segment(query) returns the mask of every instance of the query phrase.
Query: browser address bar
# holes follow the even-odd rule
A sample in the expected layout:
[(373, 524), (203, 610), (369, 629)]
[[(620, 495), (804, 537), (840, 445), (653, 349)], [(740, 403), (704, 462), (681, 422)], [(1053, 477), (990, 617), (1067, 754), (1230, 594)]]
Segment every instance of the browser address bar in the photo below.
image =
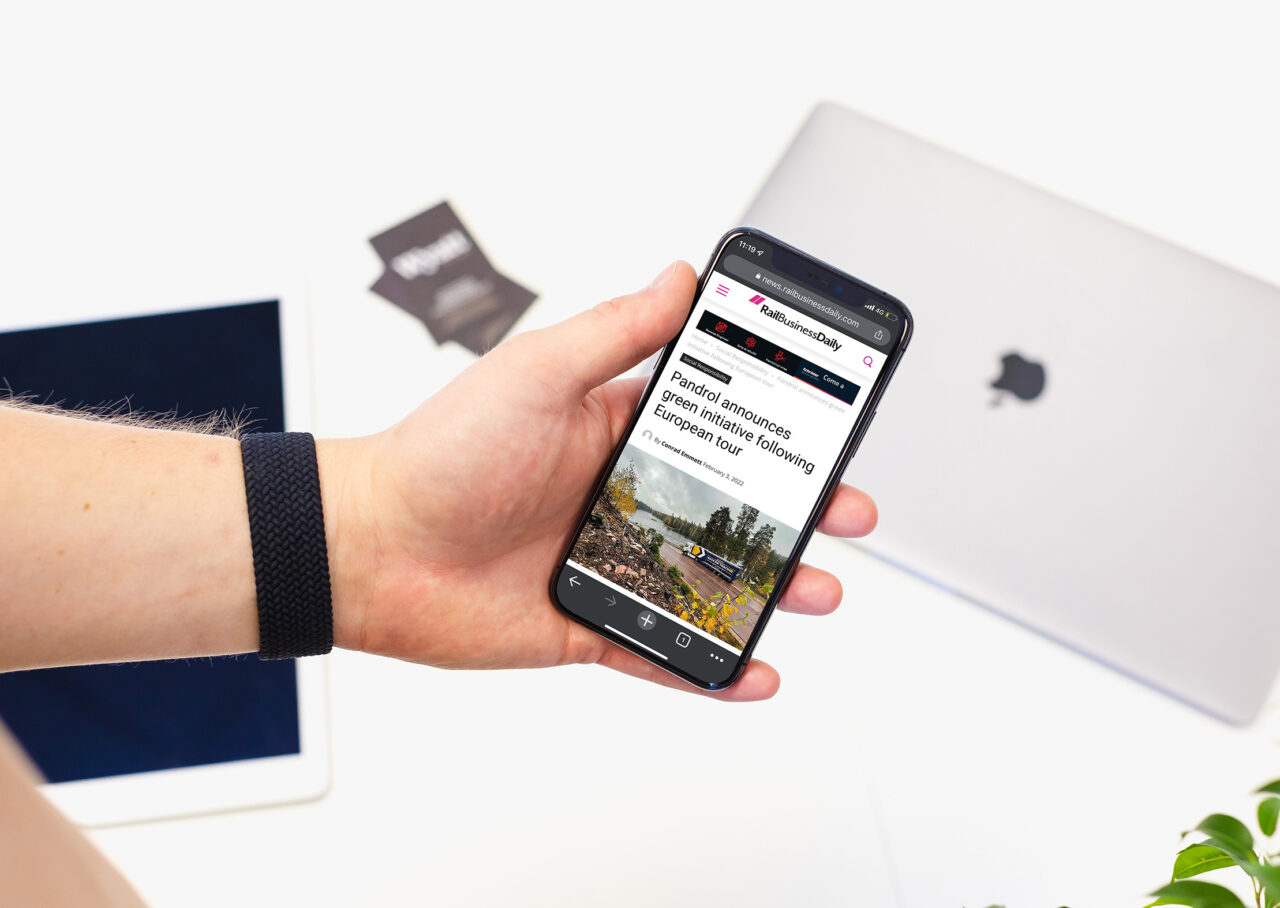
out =
[(792, 282), (737, 255), (730, 254), (723, 261), (724, 270), (733, 277), (765, 292), (786, 306), (811, 317), (837, 330), (855, 337), (864, 342), (880, 348), (888, 348), (894, 339), (892, 330), (850, 313), (841, 307), (797, 286)]

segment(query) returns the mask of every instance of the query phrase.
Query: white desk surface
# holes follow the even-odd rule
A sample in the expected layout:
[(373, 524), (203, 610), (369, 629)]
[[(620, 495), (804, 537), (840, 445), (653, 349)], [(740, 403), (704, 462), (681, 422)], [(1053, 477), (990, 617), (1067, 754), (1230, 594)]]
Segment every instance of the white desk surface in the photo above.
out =
[[(814, 102), (835, 99), (1263, 277), (1280, 283), (1280, 131), (1275, 4), (1083, 2), (1056, 6), (990, 0), (976, 4), (916, 3), (830, 4), (430, 5), (217, 4), (198, 15), (183, 6), (24, 5), (0, 33), (0, 249), (0, 302), (11, 314), (68, 294), (89, 294), (116, 311), (140, 288), (191, 287), (200, 275), (276, 270), (306, 278), (313, 303), (318, 427), (325, 434), (361, 434), (389, 423), (471, 360), (460, 347), (438, 349), (416, 322), (366, 290), (380, 271), (367, 237), (447, 197), (498, 266), (541, 294), (522, 327), (538, 326), (643, 283), (674, 256), (701, 265), (718, 235), (734, 223)], [(781, 695), (762, 706), (721, 706), (582, 667), (539, 673), (453, 674), (344, 653), (332, 657), (334, 788), (319, 803), (101, 831), (93, 836), (155, 904), (888, 905), (1134, 905), (1166, 877), (1179, 832), (1213, 809), (1244, 809), (1250, 788), (1280, 773), (1274, 708), (1253, 729), (1228, 728), (838, 543), (820, 541), (808, 555), (843, 578), (847, 605), (829, 621), (780, 616), (760, 649), (785, 675)], [(834, 669), (809, 657), (839, 647), (849, 655)]]

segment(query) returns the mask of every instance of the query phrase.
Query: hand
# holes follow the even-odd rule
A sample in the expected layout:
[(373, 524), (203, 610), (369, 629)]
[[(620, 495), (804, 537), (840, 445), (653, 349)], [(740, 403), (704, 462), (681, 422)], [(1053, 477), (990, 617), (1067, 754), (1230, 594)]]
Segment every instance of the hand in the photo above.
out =
[[(691, 266), (678, 261), (640, 293), (609, 301), (555, 326), (516, 336), (485, 355), (400, 423), (372, 438), (321, 444), (321, 471), (335, 588), (335, 633), (338, 645), (447, 668), (515, 668), (595, 662), (646, 680), (692, 691), (697, 689), (564, 617), (549, 601), (549, 584), (600, 472), (630, 419), (646, 381), (640, 378), (609, 381), (659, 349), (677, 333), (692, 303), (696, 280)], [(784, 611), (825, 615), (836, 609), (842, 593), (837, 578), (824, 571), (800, 565), (778, 605)], [(839, 536), (862, 536), (873, 528), (877, 512), (868, 495), (842, 484), (823, 517), (820, 531)], [(727, 700), (761, 700), (775, 694), (780, 678), (769, 665), (754, 659), (734, 687), (710, 695)]]

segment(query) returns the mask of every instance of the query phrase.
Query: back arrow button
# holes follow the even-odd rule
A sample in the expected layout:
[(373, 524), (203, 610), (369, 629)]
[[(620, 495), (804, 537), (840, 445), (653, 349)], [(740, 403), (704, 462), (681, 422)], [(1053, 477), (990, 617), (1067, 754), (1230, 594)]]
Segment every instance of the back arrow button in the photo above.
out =
[(580, 581), (576, 575), (572, 575), (568, 581), (570, 586), (573, 587), (579, 585)]

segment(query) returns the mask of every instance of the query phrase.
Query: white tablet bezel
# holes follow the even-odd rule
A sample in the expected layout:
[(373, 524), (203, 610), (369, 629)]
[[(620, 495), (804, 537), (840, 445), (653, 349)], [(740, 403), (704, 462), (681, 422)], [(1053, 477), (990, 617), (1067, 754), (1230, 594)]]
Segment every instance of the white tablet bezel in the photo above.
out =
[[(42, 785), (43, 793), (74, 822), (88, 826), (101, 826), (309, 800), (324, 796), (330, 784), (327, 659), (318, 656), (296, 661), (300, 750), (293, 754)], [(0, 330), (7, 331), (201, 309), (272, 300), (278, 301), (281, 333), (283, 385), (286, 427), (291, 431), (310, 431), (313, 427), (310, 328), (304, 286), (267, 279), (214, 287), (205, 281), (195, 293), (170, 290), (143, 294), (135, 299), (136, 287), (123, 299), (107, 291), (96, 299), (47, 299), (27, 308), (40, 314), (27, 320), (8, 317), (0, 321)]]

